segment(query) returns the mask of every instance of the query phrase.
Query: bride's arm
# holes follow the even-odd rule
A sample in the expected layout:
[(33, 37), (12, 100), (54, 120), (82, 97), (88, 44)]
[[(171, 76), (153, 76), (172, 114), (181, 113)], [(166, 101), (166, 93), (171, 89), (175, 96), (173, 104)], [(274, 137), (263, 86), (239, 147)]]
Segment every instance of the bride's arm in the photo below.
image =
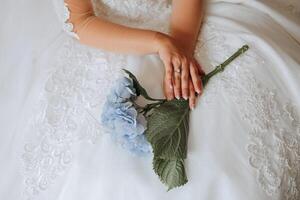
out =
[[(109, 22), (99, 17), (95, 16), (91, 0), (64, 0), (70, 12), (70, 16), (68, 22), (73, 24), (74, 29), (73, 30), (79, 38), (79, 42), (91, 46), (101, 49), (118, 53), (141, 54), (145, 54), (158, 53), (165, 66), (165, 75), (164, 84), (168, 87), (165, 87), (165, 94), (168, 100), (174, 99), (174, 77), (173, 68), (174, 58), (179, 58), (175, 60), (180, 60), (180, 53), (174, 44), (172, 39), (168, 36), (164, 34), (152, 31), (132, 28)], [(184, 81), (188, 83), (188, 76)]]
[(171, 21), (171, 34), (174, 39), (181, 44), (182, 48), (184, 48), (189, 54), (193, 55), (199, 32), (203, 16), (204, 0), (173, 0), (173, 6)]
[[(188, 96), (189, 75), (190, 73), (186, 55), (178, 46), (176, 42), (172, 38), (165, 34), (152, 31), (127, 27), (107, 21), (94, 15), (93, 6), (90, 0), (65, 0), (65, 2), (70, 11), (70, 17), (68, 21), (73, 24), (74, 28), (73, 30), (79, 38), (80, 42), (94, 47), (114, 52), (136, 54), (141, 54), (158, 53), (164, 64), (166, 72), (164, 82), (164, 89), (167, 99), (171, 100), (175, 96), (178, 98), (183, 97), (187, 98)], [(201, 81), (198, 77), (195, 80)], [(173, 70), (177, 71), (175, 74)]]
[(73, 30), (78, 36), (81, 43), (91, 46), (109, 51), (124, 53), (142, 54), (155, 53), (157, 52), (156, 39), (156, 32), (148, 30), (144, 30), (131, 28), (109, 22), (94, 15), (93, 9), (92, 5), (91, 0), (64, 0), (67, 6), (70, 11), (70, 15), (69, 22), (73, 24), (74, 28)]
[(195, 91), (202, 92), (202, 83), (199, 78), (200, 76), (204, 75), (204, 73), (201, 68), (201, 67), (192, 54), (194, 54), (195, 47), (199, 33), (203, 15), (203, 6), (204, 0), (173, 0), (172, 8), (171, 27), (171, 35), (174, 39), (181, 47), (185, 51), (189, 58), (190, 62), (190, 69), (189, 69), (191, 77), (189, 81), (189, 103), (191, 108), (195, 108), (196, 98)]

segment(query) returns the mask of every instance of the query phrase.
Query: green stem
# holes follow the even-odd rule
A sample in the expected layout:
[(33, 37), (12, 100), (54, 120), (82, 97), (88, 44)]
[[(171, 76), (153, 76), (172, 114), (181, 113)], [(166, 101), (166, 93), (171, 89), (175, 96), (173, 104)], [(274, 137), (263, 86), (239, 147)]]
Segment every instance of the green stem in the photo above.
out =
[(249, 46), (247, 45), (243, 45), (240, 49), (235, 52), (234, 54), (221, 64), (217, 66), (216, 67), (215, 69), (203, 77), (202, 76), (202, 80), (203, 86), (205, 86), (211, 77), (212, 77), (218, 73), (224, 71), (225, 67), (228, 65), (239, 56), (244, 53), (249, 49)]
[(157, 99), (150, 97), (146, 91), (139, 83), (136, 77), (129, 71), (125, 69), (122, 70), (133, 80), (134, 87), (138, 90), (139, 90), (139, 94), (137, 95), (141, 95), (146, 99), (150, 101), (163, 101), (166, 99)]
[(138, 110), (142, 110), (144, 108), (138, 104), (133, 100), (131, 102), (133, 103), (134, 107)]
[(148, 96), (144, 96), (144, 98), (150, 101), (157, 101), (162, 102), (166, 100), (167, 99), (156, 99), (151, 97), (147, 95)]

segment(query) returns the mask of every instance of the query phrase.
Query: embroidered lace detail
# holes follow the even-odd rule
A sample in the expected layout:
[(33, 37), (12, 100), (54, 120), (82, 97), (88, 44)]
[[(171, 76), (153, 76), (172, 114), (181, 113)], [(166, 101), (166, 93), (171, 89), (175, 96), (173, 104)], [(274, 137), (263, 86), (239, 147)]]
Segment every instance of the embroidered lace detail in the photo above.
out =
[(123, 1), (117, 0), (92, 0), (94, 5), (95, 14), (106, 18), (113, 22), (125, 25), (129, 25), (135, 27), (151, 29), (155, 28), (157, 31), (167, 32), (168, 28), (168, 23), (165, 23), (169, 17), (171, 12), (171, 8), (169, 0), (121, 0)]
[[(230, 76), (225, 83), (230, 87), (231, 93), (238, 94), (234, 96), (234, 101), (240, 107), (240, 112), (246, 121), (251, 125), (252, 129), (250, 136), (251, 143), (247, 147), (250, 154), (249, 163), (256, 169), (258, 174), (257, 178), (259, 183), (265, 192), (270, 196), (283, 194), (285, 199), (290, 200), (294, 200), (298, 199), (299, 193), (298, 189), (300, 184), (298, 176), (300, 163), (299, 161), (300, 151), (300, 128), (299, 117), (296, 115), (297, 109), (290, 103), (281, 104), (276, 94), (276, 90), (272, 90), (265, 88), (257, 82), (253, 76), (243, 77), (243, 81), (253, 84), (242, 84), (241, 87), (234, 87), (231, 81), (238, 78)], [(240, 78), (233, 83), (241, 83)], [(238, 77), (240, 73), (234, 75)]]
[[(25, 188), (25, 194), (28, 199), (32, 199), (42, 191), (47, 189), (54, 181), (58, 176), (62, 175), (69, 166), (72, 161), (72, 144), (82, 141), (96, 142), (104, 129), (98, 121), (100, 111), (106, 97), (106, 94), (113, 82), (119, 75), (117, 66), (124, 66), (120, 64), (124, 62), (120, 56), (111, 65), (109, 55), (80, 45), (69, 37), (60, 52), (58, 52), (59, 57), (54, 65), (55, 69), (50, 75), (45, 85), (45, 89), (37, 106), (32, 118), (29, 120), (31, 123), (26, 133), (30, 138), (28, 142), (24, 147), (24, 153), (22, 157), (24, 164)], [(96, 112), (96, 116), (92, 112)]]
[(63, 2), (65, 1), (63, 0), (53, 0), (53, 3), (57, 14), (59, 19), (62, 24), (62, 27), (65, 32), (69, 35), (79, 40), (79, 36), (73, 31), (74, 29), (74, 27), (72, 23), (68, 22), (68, 21), (70, 17), (70, 12), (67, 4)]
[[(248, 133), (250, 141), (247, 150), (249, 154), (249, 164), (256, 170), (257, 176), (257, 180), (260, 186), (268, 195), (273, 197), (277, 196), (281, 199), (291, 200), (295, 200), (299, 199), (300, 179), (299, 175), (300, 157), (300, 120), (297, 107), (290, 102), (285, 102), (286, 97), (281, 97), (276, 94), (276, 89), (271, 89), (261, 84), (254, 72), (253, 68), (257, 66), (263, 66), (265, 62), (259, 55), (259, 50), (253, 45), (250, 51), (240, 58), (235, 61), (222, 73), (218, 77), (211, 80), (207, 87), (208, 92), (204, 94), (202, 100), (209, 100), (208, 103), (212, 103), (216, 93), (225, 92), (227, 98), (236, 104), (240, 114), (253, 130)], [(207, 42), (201, 41), (199, 46), (204, 46), (198, 51), (198, 55), (209, 54), (209, 62), (214, 65), (226, 59), (223, 53), (232, 52), (236, 50), (226, 44), (226, 38), (217, 32), (215, 27), (208, 23), (206, 30), (213, 39), (203, 37)], [(206, 42), (213, 43), (209, 45), (217, 53), (212, 53), (211, 50), (205, 47)], [(218, 52), (222, 52), (221, 56)]]
[[(300, 125), (298, 116), (296, 114), (296, 110), (291, 103), (280, 103), (279, 98), (276, 94), (276, 90), (271, 90), (260, 85), (248, 69), (241, 74), (243, 70), (239, 70), (226, 77), (225, 83), (230, 89), (230, 94), (234, 94), (234, 101), (238, 106), (243, 117), (252, 127), (252, 132), (250, 132), (250, 143), (247, 148), (250, 155), (249, 164), (257, 170), (257, 180), (264, 191), (270, 196), (279, 195), (283, 195), (284, 199), (290, 200), (294, 200), (298, 199), (299, 180), (298, 176), (300, 163), (299, 161), (300, 145)], [(233, 86), (239, 83), (241, 86)], [(250, 84), (240, 84), (245, 82)], [(251, 75), (244, 76), (247, 73)]]
[[(108, 15), (113, 15), (128, 18), (125, 20), (129, 21), (133, 21), (154, 20), (152, 16), (158, 17), (157, 21), (158, 19), (159, 21), (159, 16), (165, 16), (164, 12), (170, 7), (168, 2), (164, 0), (121, 0), (123, 1), (117, 0), (93, 0), (94, 4), (94, 6), (98, 12), (99, 14)], [(147, 15), (144, 14), (147, 13)]]

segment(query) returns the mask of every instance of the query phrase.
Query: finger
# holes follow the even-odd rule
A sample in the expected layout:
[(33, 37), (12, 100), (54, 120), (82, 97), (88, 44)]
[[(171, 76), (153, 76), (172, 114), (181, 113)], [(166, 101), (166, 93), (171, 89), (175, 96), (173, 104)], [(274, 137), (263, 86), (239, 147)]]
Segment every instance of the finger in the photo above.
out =
[(178, 58), (174, 58), (173, 60), (174, 74), (173, 72), (174, 76), (174, 94), (177, 99), (180, 99), (181, 97), (181, 64), (179, 59)]
[(173, 80), (172, 82), (173, 76), (173, 67), (171, 62), (164, 62), (165, 67), (166, 71), (165, 78), (166, 82), (166, 86), (167, 86), (171, 89), (173, 90)]
[(192, 81), (195, 91), (199, 94), (201, 93), (202, 89), (202, 83), (201, 78), (200, 76), (197, 68), (198, 68), (195, 63), (191, 62), (190, 67), (190, 73)]
[(173, 89), (171, 89), (171, 88), (167, 86), (167, 82), (165, 78), (164, 83), (164, 93), (167, 99), (167, 100), (171, 100), (175, 98), (174, 97)]
[(166, 62), (165, 64), (166, 72), (164, 82), (164, 88), (165, 96), (166, 96), (168, 100), (170, 100), (174, 99), (174, 95), (173, 88), (174, 88), (173, 83), (173, 68), (171, 63), (170, 62)]
[(181, 80), (181, 89), (182, 95), (185, 100), (187, 100), (189, 96), (189, 78), (190, 76), (189, 71), (189, 67), (188, 63), (186, 59), (185, 58), (182, 62), (182, 66), (180, 67), (182, 67)]
[(200, 85), (200, 94), (199, 94), (200, 96), (203, 92), (203, 83), (201, 78)]
[(206, 74), (203, 69), (201, 65), (196, 61), (195, 62), (195, 63), (197, 67), (199, 73), (201, 77), (205, 75)]
[(190, 92), (189, 101), (189, 106), (191, 110), (194, 110), (196, 101), (196, 96), (194, 87), (192, 83), (192, 81), (189, 85), (189, 94)]
[(196, 61), (196, 63), (199, 75), (200, 75), (200, 88), (201, 92), (200, 95), (203, 91), (203, 87), (202, 76), (203, 78), (206, 74), (199, 63)]

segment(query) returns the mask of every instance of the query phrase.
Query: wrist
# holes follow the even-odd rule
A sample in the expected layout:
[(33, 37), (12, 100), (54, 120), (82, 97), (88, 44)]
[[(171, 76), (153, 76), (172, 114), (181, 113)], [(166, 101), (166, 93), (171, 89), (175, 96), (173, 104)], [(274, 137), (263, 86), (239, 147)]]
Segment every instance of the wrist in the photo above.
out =
[(196, 43), (196, 39), (193, 38), (196, 38), (192, 35), (186, 34), (177, 34), (171, 33), (171, 36), (176, 42), (180, 47), (181, 49), (185, 51), (188, 55), (193, 56), (195, 48)]
[(195, 48), (195, 42), (186, 40), (187, 39), (178, 38), (174, 38), (174, 39), (185, 53), (190, 56), (193, 56)]
[(159, 32), (155, 32), (153, 44), (154, 49), (155, 53), (157, 53), (163, 48), (167, 46), (171, 43), (172, 43), (171, 38), (167, 35), (163, 33)]

